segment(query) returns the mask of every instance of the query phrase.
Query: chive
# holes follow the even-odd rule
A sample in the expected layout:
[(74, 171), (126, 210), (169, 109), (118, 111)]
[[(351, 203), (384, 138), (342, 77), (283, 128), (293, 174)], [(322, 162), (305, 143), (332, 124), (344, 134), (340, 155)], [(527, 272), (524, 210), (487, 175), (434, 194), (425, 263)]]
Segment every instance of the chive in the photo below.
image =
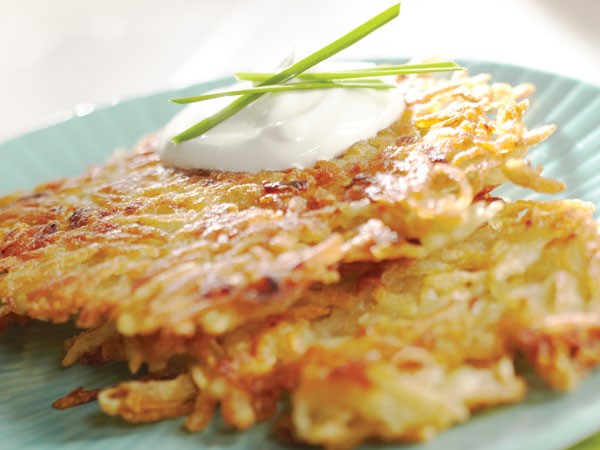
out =
[(316, 81), (310, 82), (303, 82), (252, 87), (243, 89), (224, 91), (214, 93), (188, 97), (172, 99), (171, 102), (178, 104), (185, 104), (199, 102), (222, 97), (260, 93), (273, 93), (290, 91), (328, 89), (337, 88), (347, 88), (391, 89), (397, 86), (385, 83), (380, 80), (371, 80), (363, 82), (347, 82), (343, 80), (339, 82)]
[[(398, 16), (400, 11), (400, 2), (382, 12), (345, 35), (296, 63), (260, 83), (261, 86), (283, 83), (354, 44)], [(175, 143), (180, 143), (202, 135), (207, 131), (238, 112), (265, 94), (259, 93), (246, 94), (238, 98), (221, 110), (172, 138)]]
[[(406, 65), (383, 66), (381, 67), (340, 71), (336, 72), (307, 72), (299, 74), (296, 78), (306, 80), (324, 81), (327, 80), (338, 80), (354, 78), (372, 77), (392, 75), (400, 75), (439, 72), (465, 70), (464, 68), (453, 62), (445, 62), (428, 64)], [(245, 81), (259, 82), (269, 78), (274, 74), (270, 73), (241, 72), (236, 72), (234, 75), (238, 80)]]

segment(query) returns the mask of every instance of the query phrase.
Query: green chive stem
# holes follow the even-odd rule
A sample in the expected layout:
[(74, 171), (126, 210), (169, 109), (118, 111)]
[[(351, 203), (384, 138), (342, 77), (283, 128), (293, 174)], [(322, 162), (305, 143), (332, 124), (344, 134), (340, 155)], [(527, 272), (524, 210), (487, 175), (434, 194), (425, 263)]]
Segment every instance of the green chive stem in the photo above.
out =
[(374, 80), (375, 82), (370, 81), (364, 82), (323, 82), (319, 81), (309, 82), (304, 82), (253, 87), (249, 88), (225, 91), (195, 96), (172, 99), (171, 102), (178, 104), (187, 104), (229, 96), (234, 96), (259, 93), (274, 93), (290, 91), (309, 90), (340, 88), (350, 89), (354, 88), (385, 89), (391, 89), (396, 87), (395, 85), (384, 83), (379, 80)]
[[(296, 78), (304, 80), (322, 81), (331, 80), (341, 80), (345, 79), (397, 75), (414, 74), (453, 71), (466, 70), (452, 61), (441, 63), (414, 65), (406, 65), (384, 66), (372, 68), (348, 70), (333, 72), (306, 72), (298, 74)], [(244, 81), (260, 82), (267, 79), (273, 75), (272, 73), (248, 72), (237, 72), (233, 75), (239, 80)]]
[[(260, 83), (261, 86), (283, 83), (354, 44), (398, 16), (400, 11), (400, 2), (382, 12), (345, 35), (289, 67)], [(200, 136), (210, 129), (222, 122), (262, 96), (263, 92), (243, 95), (218, 112), (172, 138), (175, 143), (180, 143)]]

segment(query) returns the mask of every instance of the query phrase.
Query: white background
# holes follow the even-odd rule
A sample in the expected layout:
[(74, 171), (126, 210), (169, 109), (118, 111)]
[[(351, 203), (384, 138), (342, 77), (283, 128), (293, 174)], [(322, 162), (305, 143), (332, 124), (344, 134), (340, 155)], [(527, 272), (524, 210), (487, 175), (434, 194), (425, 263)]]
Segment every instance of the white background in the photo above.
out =
[[(293, 45), (312, 51), (338, 37), (392, 4), (390, 0), (221, 0), (0, 0), (0, 141), (66, 117), (71, 113), (85, 113), (94, 104), (106, 104), (119, 99), (198, 82), (238, 70), (265, 67), (277, 63)], [(600, 0), (403, 0), (401, 17), (342, 54), (348, 58), (381, 57), (408, 57), (440, 54), (450, 58), (473, 58), (520, 64), (556, 72), (600, 84)]]

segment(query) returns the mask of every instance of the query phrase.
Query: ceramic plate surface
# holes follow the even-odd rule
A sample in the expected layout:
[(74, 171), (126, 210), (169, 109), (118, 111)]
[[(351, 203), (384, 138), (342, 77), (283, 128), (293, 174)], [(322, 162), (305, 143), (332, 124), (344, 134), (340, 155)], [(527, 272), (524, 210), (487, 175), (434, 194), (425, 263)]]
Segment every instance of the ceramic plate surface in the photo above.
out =
[[(62, 341), (75, 333), (71, 326), (53, 326), (46, 324), (30, 324), (22, 328), (10, 330), (0, 337), (0, 448), (91, 449), (131, 450), (159, 448), (234, 449), (286, 449), (269, 438), (269, 424), (260, 425), (243, 434), (230, 431), (217, 419), (202, 433), (190, 434), (182, 430), (180, 419), (146, 425), (133, 425), (102, 415), (95, 402), (61, 412), (49, 407), (53, 401), (78, 386), (101, 387), (130, 377), (125, 368), (117, 364), (94, 368), (79, 366), (61, 370)], [(0, 194), (33, 187), (37, 183), (59, 177), (77, 175), (91, 164), (100, 163), (117, 148), (130, 148), (141, 136), (162, 126), (180, 107), (167, 102), (168, 98), (196, 93), (228, 84), (230, 79), (223, 79), (176, 91), (156, 94), (97, 109), (90, 113), (0, 144)], [(533, 82), (537, 87), (526, 121), (530, 127), (553, 122), (560, 127), (549, 141), (532, 150), (530, 160), (544, 165), (546, 174), (564, 180), (570, 187), (561, 197), (577, 197), (600, 205), (600, 87), (557, 75), (526, 68), (486, 62), (462, 61), (474, 73), (489, 72), (495, 80), (512, 83)], [(518, 405), (491, 409), (442, 434), (432, 442), (419, 445), (372, 445), (361, 447), (367, 449), (440, 450), (561, 450), (600, 429), (600, 371), (596, 371), (573, 393), (563, 395), (551, 392), (539, 385), (534, 385), (525, 401)], [(550, 198), (509, 187), (501, 193), (514, 198), (528, 197)], [(600, 448), (599, 439), (585, 448)]]

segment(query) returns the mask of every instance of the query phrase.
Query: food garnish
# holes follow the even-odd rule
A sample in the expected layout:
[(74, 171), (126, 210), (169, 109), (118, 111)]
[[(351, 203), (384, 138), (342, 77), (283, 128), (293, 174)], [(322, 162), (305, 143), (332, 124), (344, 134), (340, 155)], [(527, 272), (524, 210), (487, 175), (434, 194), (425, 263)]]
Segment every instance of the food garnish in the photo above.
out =
[[(391, 89), (397, 86), (372, 77), (455, 71), (466, 70), (454, 62), (435, 63), (385, 66), (374, 68), (341, 71), (335, 72), (312, 72), (300, 74), (294, 78), (311, 81), (268, 85), (238, 89), (187, 97), (172, 99), (171, 102), (179, 104), (186, 104), (223, 97), (259, 93), (272, 93), (299, 90), (306, 90), (340, 88), (350, 89), (354, 88)], [(241, 81), (262, 82), (274, 76), (274, 73), (240, 72), (235, 72), (235, 77)], [(353, 81), (360, 78), (360, 81)]]
[[(372, 68), (347, 70), (332, 72), (306, 72), (299, 74), (296, 78), (305, 80), (322, 81), (338, 81), (369, 77), (375, 77), (397, 75), (401, 75), (442, 72), (465, 70), (466, 69), (451, 61), (417, 64), (406, 64), (382, 66)], [(261, 82), (274, 75), (271, 73), (249, 72), (234, 72), (235, 78), (241, 81), (248, 81)]]
[[(398, 16), (400, 11), (400, 2), (372, 18), (340, 38), (313, 53), (280, 72), (273, 74), (268, 74), (266, 79), (261, 79), (256, 89), (249, 88), (245, 91), (238, 90), (240, 97), (219, 111), (173, 137), (172, 142), (179, 143), (198, 137), (241, 110), (259, 98), (266, 93), (287, 90), (296, 90), (301, 88), (282, 89), (281, 85), (286, 82), (292, 80), (305, 72), (309, 69), (357, 42)], [(381, 68), (382, 70), (337, 72), (321, 74), (310, 74), (312, 81), (331, 82), (326, 87), (349, 88), (355, 87), (381, 89), (386, 87), (378, 83), (369, 83), (363, 86), (357, 86), (350, 83), (343, 85), (339, 82), (347, 79), (387, 75), (463, 70), (454, 63), (445, 61), (445, 63), (398, 66), (388, 70)], [(198, 96), (193, 100), (187, 99), (177, 99), (176, 103), (190, 103), (196, 101), (206, 100), (206, 96)], [(303, 89), (321, 89), (326, 86), (316, 85), (305, 85)], [(238, 73), (238, 77), (254, 77), (254, 74)], [(337, 86), (331, 83), (332, 78), (338, 81)]]
[(186, 104), (223, 97), (259, 93), (271, 93), (301, 90), (328, 89), (335, 88), (344, 88), (349, 89), (354, 88), (391, 89), (397, 86), (385, 83), (380, 80), (366, 80), (359, 82), (351, 82), (345, 80), (300, 82), (296, 83), (270, 85), (268, 86), (259, 86), (248, 88), (232, 90), (200, 95), (196, 96), (172, 99), (171, 102), (179, 104)]

